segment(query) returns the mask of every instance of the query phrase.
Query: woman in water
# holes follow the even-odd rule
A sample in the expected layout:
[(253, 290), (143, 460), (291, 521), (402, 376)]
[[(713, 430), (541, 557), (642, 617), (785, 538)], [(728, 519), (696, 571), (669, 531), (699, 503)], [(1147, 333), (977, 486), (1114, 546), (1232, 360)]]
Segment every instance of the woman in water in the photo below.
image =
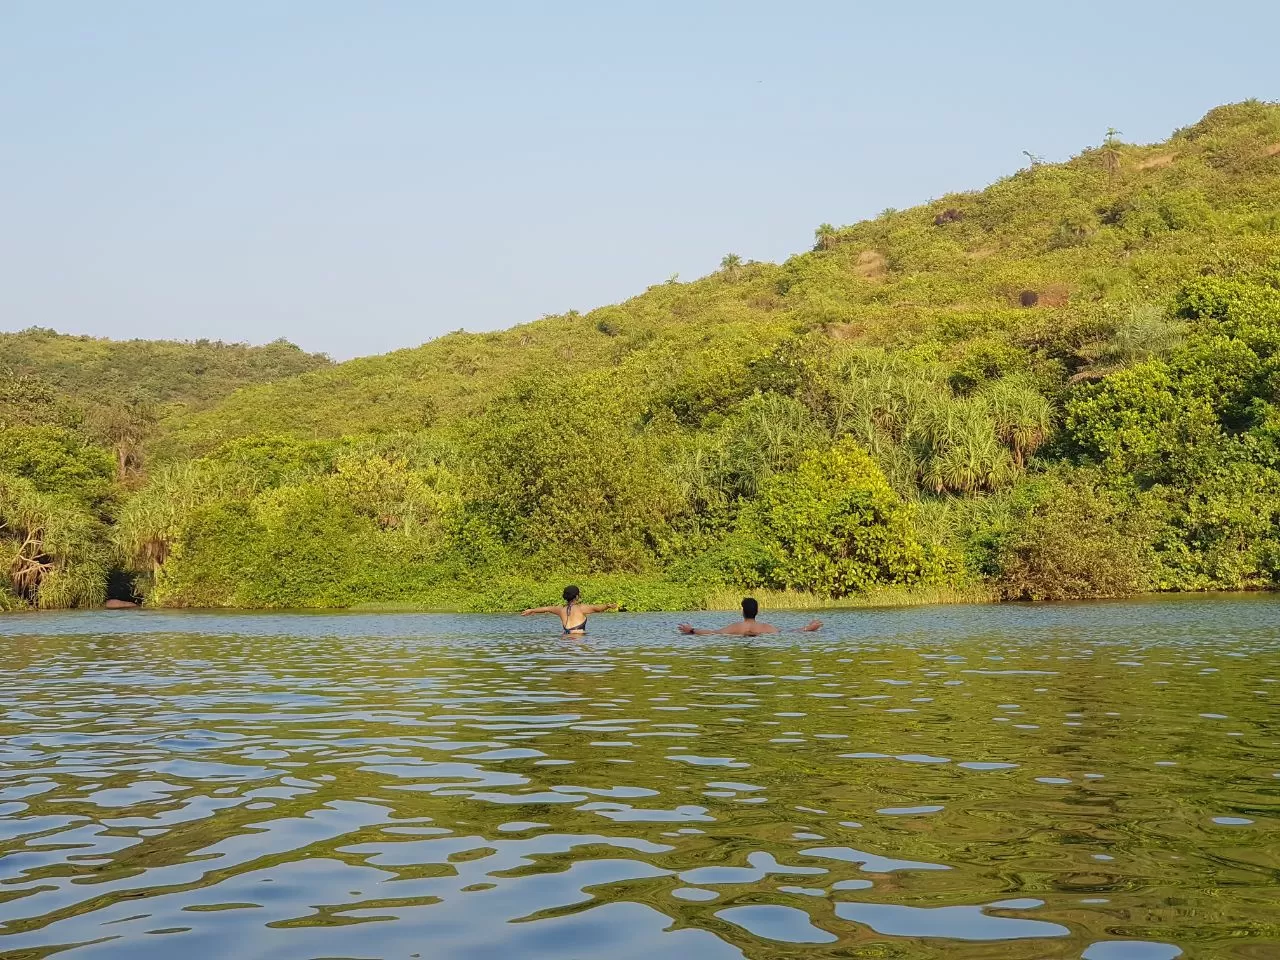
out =
[(548, 606), (525, 609), (521, 615), (526, 616), (537, 614), (555, 614), (560, 618), (564, 634), (582, 634), (586, 633), (587, 617), (592, 614), (617, 609), (617, 604), (592, 605), (579, 603), (580, 591), (578, 587), (573, 585), (565, 587), (562, 595), (565, 602), (563, 606)]

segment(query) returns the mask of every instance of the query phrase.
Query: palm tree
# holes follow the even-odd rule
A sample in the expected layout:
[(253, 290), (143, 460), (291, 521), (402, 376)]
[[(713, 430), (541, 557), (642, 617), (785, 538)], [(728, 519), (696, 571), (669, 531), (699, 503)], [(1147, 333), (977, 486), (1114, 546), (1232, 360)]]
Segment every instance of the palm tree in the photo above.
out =
[(1101, 149), (1101, 154), (1104, 168), (1112, 177), (1118, 172), (1120, 163), (1120, 149), (1121, 142), (1118, 138), (1121, 132), (1113, 127), (1109, 127)]
[(1026, 458), (1034, 453), (1047, 439), (1052, 429), (1053, 412), (1049, 401), (1029, 385), (1013, 380), (1000, 380), (988, 387), (980, 396), (994, 422), (995, 432), (999, 439), (1010, 446), (1014, 465), (1018, 471), (1024, 468)]
[(921, 433), (931, 401), (938, 397), (948, 395), (941, 392), (947, 389), (936, 381), (921, 376), (903, 380), (900, 390), (902, 401), (902, 416), (897, 426), (898, 436), (904, 440), (912, 439)]
[(940, 394), (930, 403), (921, 419), (920, 481), (937, 493), (948, 492), (970, 494), (1003, 486), (1012, 477), (1013, 465), (1009, 452), (1000, 442), (994, 420), (985, 406), (978, 402), (958, 399), (948, 394)]
[(152, 476), (146, 486), (129, 498), (120, 512), (112, 532), (116, 548), (127, 566), (139, 571), (154, 574), (166, 560), (183, 522), (198, 506), (220, 500), (252, 496), (256, 485), (246, 471), (225, 465), (184, 462), (165, 467)]
[(1131, 305), (1126, 316), (1117, 321), (1113, 335), (1101, 349), (1099, 359), (1112, 366), (1119, 367), (1129, 365), (1169, 351), (1180, 342), (1184, 335), (1184, 325), (1178, 321), (1172, 321), (1166, 318), (1163, 308), (1153, 302)]
[(700, 438), (676, 463), (675, 478), (681, 492), (696, 518), (718, 509), (725, 504), (724, 479), (726, 457), (723, 446), (717, 438)]
[(920, 464), (912, 449), (904, 444), (898, 444), (883, 438), (878, 438), (875, 449), (871, 451), (893, 488), (905, 498), (914, 499), (919, 495), (916, 481), (920, 471)]
[(22, 600), (41, 609), (97, 605), (105, 599), (108, 568), (108, 555), (102, 524), (87, 511), (68, 499), (38, 491), (33, 484), (22, 478), (0, 474), (0, 574), (7, 576), (9, 592)]
[(932, 458), (927, 467), (929, 480), (936, 492), (948, 491), (965, 495), (998, 488), (1006, 483), (1011, 473), (1011, 466), (1008, 452), (989, 431), (984, 431), (977, 422), (971, 420), (959, 437), (939, 455)]
[(722, 258), (720, 265), (722, 273), (730, 280), (736, 280), (741, 272), (743, 262), (741, 257), (734, 253), (729, 253)]

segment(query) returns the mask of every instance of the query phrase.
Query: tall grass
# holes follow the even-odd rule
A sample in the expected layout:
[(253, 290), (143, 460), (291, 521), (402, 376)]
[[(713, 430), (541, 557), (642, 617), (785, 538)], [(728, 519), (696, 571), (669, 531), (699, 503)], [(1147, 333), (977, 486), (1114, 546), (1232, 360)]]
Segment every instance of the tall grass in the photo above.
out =
[[(686, 609), (698, 609), (708, 611), (737, 611), (744, 596), (754, 596), (764, 610), (856, 609), (861, 608), (990, 603), (998, 600), (991, 589), (980, 584), (965, 587), (947, 586), (883, 587), (855, 595), (834, 599), (802, 591), (736, 588), (710, 588), (700, 599), (686, 605), (679, 602), (682, 594), (669, 590), (666, 597), (648, 596), (638, 604), (640, 609), (675, 611)], [(524, 602), (503, 603), (494, 597), (470, 597), (434, 597), (417, 600), (362, 603), (347, 608), (357, 612), (488, 613), (517, 612)], [(637, 604), (623, 602), (624, 609), (636, 609)], [(602, 599), (593, 593), (593, 599)]]
[(802, 591), (765, 589), (750, 591), (719, 589), (711, 591), (704, 598), (704, 609), (714, 611), (738, 611), (742, 597), (748, 594), (756, 598), (763, 609), (849, 609), (879, 607), (897, 607), (952, 604), (973, 604), (994, 602), (996, 598), (991, 590), (983, 585), (960, 587), (939, 585), (911, 587), (894, 586), (878, 588), (862, 593), (841, 598), (829, 598)]

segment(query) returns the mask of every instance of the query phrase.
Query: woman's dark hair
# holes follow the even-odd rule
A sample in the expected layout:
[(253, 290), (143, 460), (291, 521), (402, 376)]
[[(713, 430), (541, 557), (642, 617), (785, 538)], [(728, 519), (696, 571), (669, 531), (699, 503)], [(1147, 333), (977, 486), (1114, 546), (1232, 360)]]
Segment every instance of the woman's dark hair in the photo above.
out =
[(567, 604), (571, 604), (579, 598), (580, 594), (579, 587), (572, 585), (565, 587), (562, 594), (564, 600)]
[(741, 606), (744, 619), (755, 619), (759, 611), (759, 605), (756, 599), (748, 597), (742, 600)]

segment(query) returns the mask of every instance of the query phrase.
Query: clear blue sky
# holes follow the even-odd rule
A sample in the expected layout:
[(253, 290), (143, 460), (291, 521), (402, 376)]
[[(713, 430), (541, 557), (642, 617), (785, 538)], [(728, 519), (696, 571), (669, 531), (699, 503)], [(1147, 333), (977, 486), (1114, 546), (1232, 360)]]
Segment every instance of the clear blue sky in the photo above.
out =
[(341, 358), (413, 345), (454, 329), (485, 330), (624, 299), (677, 272), (688, 280), (713, 270), (724, 253), (775, 261), (807, 247), (819, 222), (844, 223), (988, 182), (1021, 166), (1023, 149), (1058, 160), (1099, 141), (1109, 125), (1133, 142), (1158, 141), (1223, 101), (1280, 98), (1280, 4), (1275, 0), (1051, 2), (568, 2), (333, 0), (0, 0), (0, 330), (38, 325), (97, 335), (266, 341), (282, 336)]

